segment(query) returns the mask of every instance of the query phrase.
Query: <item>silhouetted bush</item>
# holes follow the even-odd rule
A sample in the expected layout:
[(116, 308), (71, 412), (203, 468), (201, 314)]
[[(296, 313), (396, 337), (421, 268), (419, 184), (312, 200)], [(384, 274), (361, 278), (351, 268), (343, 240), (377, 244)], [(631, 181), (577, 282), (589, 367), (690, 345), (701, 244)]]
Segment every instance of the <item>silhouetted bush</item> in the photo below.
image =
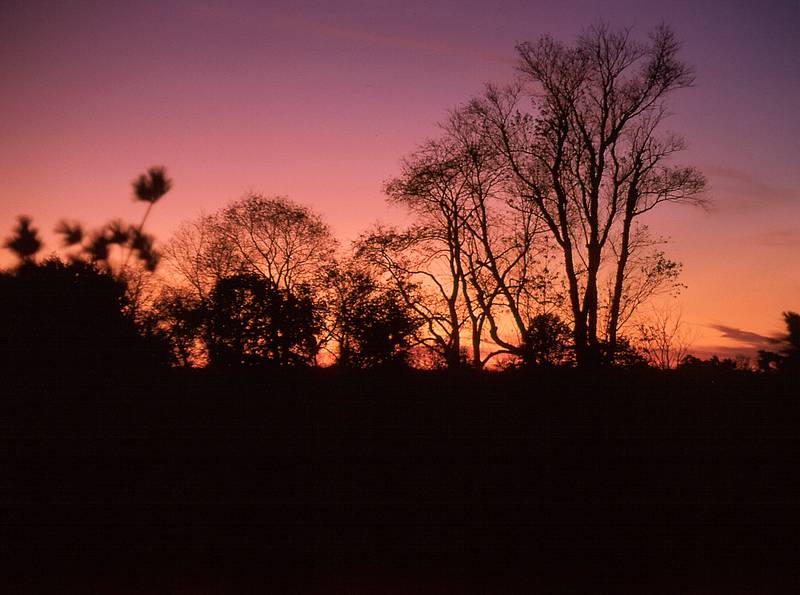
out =
[(65, 263), (55, 257), (38, 264), (28, 262), (13, 271), (0, 274), (0, 351), (4, 367), (68, 368), (85, 369), (130, 367), (163, 361), (161, 346), (153, 337), (143, 338), (132, 318), (126, 314), (126, 283), (87, 263), (78, 261)]
[(205, 312), (198, 299), (188, 291), (164, 286), (147, 311), (146, 317), (149, 327), (163, 338), (171, 355), (170, 361), (173, 366), (199, 366), (207, 363), (204, 341)]
[(600, 342), (598, 347), (601, 357), (602, 364), (624, 369), (643, 369), (649, 367), (648, 361), (645, 357), (630, 341), (627, 337), (619, 336), (617, 339), (616, 346), (612, 349), (608, 342)]
[(317, 334), (320, 328), (320, 320), (310, 296), (300, 285), (293, 291), (278, 288), (264, 277), (253, 274), (241, 274), (221, 279), (215, 286), (203, 311), (205, 341), (210, 365), (227, 367), (276, 365), (280, 366), (313, 364), (318, 351)]
[(554, 314), (539, 314), (532, 319), (528, 326), (523, 342), (524, 350), (523, 363), (527, 366), (550, 366), (569, 363), (572, 358), (571, 341), (571, 329), (560, 317)]
[(366, 272), (353, 270), (332, 273), (331, 280), (337, 287), (336, 322), (335, 334), (339, 344), (338, 363), (343, 366), (354, 368), (369, 368), (396, 365), (407, 365), (409, 358), (409, 350), (416, 341), (416, 333), (422, 323), (405, 303), (397, 290), (381, 286)]

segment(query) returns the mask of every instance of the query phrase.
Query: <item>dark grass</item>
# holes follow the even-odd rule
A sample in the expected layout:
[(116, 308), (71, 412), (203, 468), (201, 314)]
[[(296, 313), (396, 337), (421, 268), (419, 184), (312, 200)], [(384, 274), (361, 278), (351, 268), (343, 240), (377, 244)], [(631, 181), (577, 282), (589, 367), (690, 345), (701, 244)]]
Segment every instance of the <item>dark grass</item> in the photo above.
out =
[(790, 379), (741, 373), (606, 372), (589, 375), (570, 370), (499, 374), (412, 372), (354, 373), (315, 369), (281, 372), (146, 371), (81, 373), (7, 370), (0, 407), (0, 495), (4, 592), (207, 593), (262, 592), (423, 593), (500, 592), (793, 593), (800, 542), (800, 392)]

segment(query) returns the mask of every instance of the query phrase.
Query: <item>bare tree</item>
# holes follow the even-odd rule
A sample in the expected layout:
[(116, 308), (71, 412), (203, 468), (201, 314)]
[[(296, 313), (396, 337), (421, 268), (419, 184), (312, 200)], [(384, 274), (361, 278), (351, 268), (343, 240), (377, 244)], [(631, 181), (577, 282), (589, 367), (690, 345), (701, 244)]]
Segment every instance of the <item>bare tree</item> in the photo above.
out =
[(443, 358), (447, 367), (458, 367), (462, 360), (461, 333), (465, 322), (464, 305), (461, 299), (461, 285), (457, 272), (457, 264), (452, 252), (459, 248), (447, 241), (447, 235), (426, 227), (416, 226), (403, 231), (391, 228), (377, 227), (360, 238), (356, 245), (356, 259), (366, 263), (384, 283), (393, 287), (405, 305), (423, 322), (424, 334), (420, 340)]
[(298, 284), (311, 285), (318, 281), (325, 264), (331, 261), (335, 252), (336, 242), (328, 227), (318, 215), (306, 207), (294, 203), (285, 197), (266, 197), (255, 193), (224, 208), (215, 219), (215, 232), (234, 252), (241, 262), (243, 268), (272, 282), (277, 288), (291, 290)]
[[(303, 296), (313, 305), (315, 319), (319, 319), (314, 356), (328, 339), (324, 323), (324, 275), (335, 254), (336, 242), (327, 226), (316, 213), (283, 197), (267, 197), (253, 194), (245, 197), (210, 215), (203, 215), (182, 225), (170, 240), (165, 249), (166, 262), (172, 274), (167, 278), (167, 285), (158, 302), (168, 317), (180, 314), (193, 316), (194, 311), (207, 305), (213, 291), (222, 281), (237, 276), (255, 276), (266, 282), (271, 289), (286, 295)], [(182, 361), (200, 362), (208, 359), (208, 354), (198, 351), (197, 339), (182, 337), (183, 344), (191, 346), (191, 358), (184, 357), (185, 346), (176, 346)], [(197, 334), (203, 329), (189, 319), (183, 327)]]
[[(584, 32), (572, 47), (545, 36), (536, 43), (519, 44), (521, 82), (503, 91), (490, 87), (484, 98), (474, 101), (471, 108), (482, 118), (497, 148), (505, 155), (525, 202), (544, 222), (560, 250), (568, 289), (576, 354), (579, 365), (598, 361), (602, 336), (599, 329), (600, 279), (604, 270), (613, 278), (606, 334), (611, 352), (615, 350), (627, 269), (634, 247), (632, 240), (636, 219), (664, 203), (700, 203), (705, 180), (695, 168), (670, 165), (670, 158), (684, 147), (684, 141), (675, 135), (656, 134), (667, 113), (666, 101), (673, 91), (693, 85), (693, 70), (677, 58), (679, 47), (672, 32), (665, 26), (656, 29), (645, 44), (633, 40), (627, 31), (612, 31), (603, 23)], [(522, 107), (522, 98), (529, 100), (530, 109)]]
[(166, 263), (173, 273), (187, 285), (196, 300), (204, 302), (218, 281), (226, 277), (241, 271), (243, 267), (243, 258), (234, 250), (224, 234), (218, 233), (219, 227), (218, 216), (200, 215), (197, 219), (183, 223), (173, 235), (164, 249)]
[(385, 190), (390, 202), (404, 207), (415, 217), (414, 224), (404, 231), (380, 229), (361, 240), (359, 250), (362, 256), (370, 255), (374, 265), (381, 268), (395, 284), (408, 305), (425, 323), (427, 334), (424, 341), (442, 355), (448, 367), (459, 366), (462, 361), (461, 333), (469, 323), (473, 340), (473, 362), (480, 366), (479, 338), (482, 322), (467, 294), (463, 282), (463, 249), (467, 230), (464, 223), (471, 208), (468, 184), (460, 169), (456, 143), (445, 135), (439, 139), (428, 141), (403, 161), (400, 175), (386, 183)]
[(554, 279), (547, 267), (548, 246), (544, 227), (540, 219), (529, 209), (520, 208), (512, 174), (501, 153), (492, 145), (481, 120), (472, 110), (462, 108), (454, 111), (444, 127), (446, 135), (455, 143), (459, 173), (466, 183), (469, 208), (464, 213), (465, 241), (461, 251), (465, 262), (462, 268), (465, 298), (479, 314), (478, 319), (486, 322), (490, 337), (498, 348), (484, 357), (484, 360), (506, 352), (527, 361), (529, 329), (534, 318), (543, 314), (549, 302), (558, 303), (558, 291), (552, 291)]
[(416, 218), (409, 230), (370, 237), (376, 262), (392, 273), (395, 279), (429, 289), (427, 302), (415, 306), (428, 325), (431, 343), (437, 346), (451, 366), (460, 362), (462, 337), (469, 339), (472, 363), (479, 368), (493, 357), (505, 353), (524, 358), (528, 327), (535, 316), (542, 313), (543, 293), (548, 275), (545, 265), (546, 240), (542, 223), (532, 212), (515, 205), (514, 178), (502, 154), (491, 143), (482, 120), (471, 110), (459, 107), (442, 126), (442, 136), (428, 142), (404, 161), (402, 174), (387, 184), (386, 191), (391, 201), (407, 208)]
[(207, 298), (210, 291), (219, 280), (234, 274), (249, 273), (259, 275), (281, 289), (293, 290), (297, 285), (316, 285), (320, 279), (326, 264), (332, 260), (336, 247), (336, 242), (328, 227), (316, 213), (283, 197), (267, 197), (253, 193), (211, 215), (202, 215), (192, 222), (184, 223), (169, 242), (165, 250), (168, 264), (183, 282), (190, 287), (201, 301)]
[[(668, 242), (662, 239), (652, 237), (646, 225), (637, 225), (635, 230), (631, 235), (628, 260), (623, 270), (621, 292), (618, 285), (620, 281), (618, 276), (607, 277), (606, 299), (604, 304), (606, 337), (614, 330), (614, 337), (618, 335), (634, 317), (638, 310), (654, 297), (661, 296), (677, 297), (685, 287), (679, 280), (683, 265), (668, 258), (661, 247)], [(611, 246), (615, 257), (619, 259), (619, 250), (614, 242)], [(614, 303), (614, 299), (618, 300), (617, 309), (613, 310), (608, 306)], [(617, 317), (612, 320), (612, 313)]]
[(650, 364), (661, 369), (673, 369), (687, 356), (693, 340), (693, 335), (691, 331), (682, 320), (681, 313), (668, 306), (660, 308), (653, 308), (648, 316), (643, 317), (637, 325), (639, 347)]

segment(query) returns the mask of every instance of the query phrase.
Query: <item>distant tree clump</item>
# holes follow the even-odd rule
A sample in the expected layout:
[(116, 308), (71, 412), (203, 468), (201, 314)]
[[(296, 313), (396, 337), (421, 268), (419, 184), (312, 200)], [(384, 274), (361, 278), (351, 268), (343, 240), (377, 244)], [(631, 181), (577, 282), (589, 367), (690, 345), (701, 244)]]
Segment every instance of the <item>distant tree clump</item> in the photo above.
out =
[(714, 355), (705, 360), (689, 354), (683, 357), (677, 366), (677, 370), (684, 371), (717, 372), (725, 372), (729, 373), (741, 369), (737, 361), (732, 358), (724, 358)]

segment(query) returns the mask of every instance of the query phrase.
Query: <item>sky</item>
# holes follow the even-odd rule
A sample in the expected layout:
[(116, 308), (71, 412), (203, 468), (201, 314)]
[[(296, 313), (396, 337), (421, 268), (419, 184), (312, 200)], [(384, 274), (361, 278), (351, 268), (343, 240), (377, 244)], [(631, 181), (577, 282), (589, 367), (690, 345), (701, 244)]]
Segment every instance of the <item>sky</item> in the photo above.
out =
[[(400, 159), (436, 132), (447, 111), (480, 93), (485, 83), (509, 83), (515, 76), (515, 45), (548, 33), (567, 42), (600, 19), (644, 37), (659, 22), (672, 26), (682, 43), (682, 57), (696, 69), (697, 85), (676, 95), (667, 128), (684, 136), (690, 145), (678, 161), (698, 167), (709, 178), (709, 210), (668, 206), (647, 219), (651, 229), (672, 240), (667, 253), (683, 263), (686, 289), (675, 303), (692, 330), (697, 352), (728, 354), (753, 348), (782, 330), (781, 312), (800, 307), (800, 0), (726, 1), (448, 1), (209, 1), (161, 0), (155, 2), (2, 0), (0, 16), (0, 235), (7, 237), (17, 214), (31, 215), (53, 250), (58, 244), (49, 232), (61, 218), (77, 219), (91, 227), (116, 217), (138, 222), (144, 207), (131, 201), (130, 181), (151, 165), (166, 165), (175, 187), (154, 209), (147, 227), (163, 241), (184, 221), (217, 209), (251, 191), (288, 197), (319, 211), (345, 245), (376, 221), (395, 222), (403, 215), (385, 204), (381, 183), (399, 172)], [(9, 253), (0, 255), (0, 266), (12, 263)]]

